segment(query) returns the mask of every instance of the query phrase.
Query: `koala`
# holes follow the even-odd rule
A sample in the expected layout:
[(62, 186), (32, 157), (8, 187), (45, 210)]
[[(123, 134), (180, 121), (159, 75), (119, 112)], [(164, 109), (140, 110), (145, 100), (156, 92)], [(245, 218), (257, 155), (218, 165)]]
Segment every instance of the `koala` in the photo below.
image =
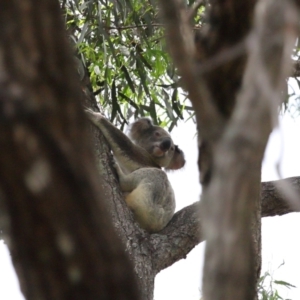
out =
[(160, 231), (166, 226), (174, 214), (175, 208), (175, 199), (173, 190), (165, 172), (161, 169), (170, 170), (176, 170), (182, 168), (185, 164), (185, 160), (183, 152), (174, 143), (168, 132), (162, 128), (154, 125), (150, 119), (146, 118), (142, 118), (136, 121), (130, 126), (129, 137), (127, 136), (113, 125), (103, 116), (99, 113), (87, 109), (87, 113), (92, 123), (100, 129), (108, 142), (112, 150), (116, 161), (115, 167), (119, 177), (120, 186), (125, 195), (125, 200), (127, 204), (132, 211), (136, 220), (141, 227), (151, 233)]

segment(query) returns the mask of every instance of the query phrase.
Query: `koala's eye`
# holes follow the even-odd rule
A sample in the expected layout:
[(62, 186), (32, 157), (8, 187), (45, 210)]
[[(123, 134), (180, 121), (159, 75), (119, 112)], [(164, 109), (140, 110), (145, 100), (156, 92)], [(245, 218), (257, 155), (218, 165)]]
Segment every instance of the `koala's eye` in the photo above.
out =
[(174, 147), (171, 147), (170, 150), (173, 151), (174, 151)]
[(157, 131), (153, 134), (157, 137), (160, 137), (162, 135)]

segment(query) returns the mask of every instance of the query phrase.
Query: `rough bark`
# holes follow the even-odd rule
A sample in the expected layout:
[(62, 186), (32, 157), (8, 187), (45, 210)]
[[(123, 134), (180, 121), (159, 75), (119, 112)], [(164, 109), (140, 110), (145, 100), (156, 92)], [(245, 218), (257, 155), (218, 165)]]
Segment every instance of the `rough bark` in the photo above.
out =
[[(113, 223), (119, 237), (122, 241), (125, 249), (131, 260), (133, 265), (142, 299), (149, 300), (153, 300), (154, 290), (154, 283), (156, 272), (152, 262), (153, 248), (149, 242), (150, 234), (140, 228), (133, 218), (133, 214), (127, 206), (123, 198), (113, 165), (113, 157), (106, 141), (102, 133), (96, 127), (91, 125), (90, 129), (93, 142), (93, 148), (96, 154), (96, 158), (98, 163), (98, 169), (103, 179), (102, 185), (105, 192), (105, 197)], [(83, 100), (83, 106), (92, 108), (97, 111), (99, 109), (94, 95), (93, 94), (87, 71), (82, 82), (82, 87), (85, 96)]]
[(27, 299), (139, 299), (130, 262), (113, 228), (105, 202), (105, 191), (101, 186), (102, 181), (98, 175), (88, 137), (87, 122), (80, 103), (81, 97), (80, 85), (61, 19), (58, 2), (50, 0), (40, 0), (8, 1), (0, 0), (0, 7), (0, 149), (1, 226), (9, 236), (8, 243), (14, 265), (20, 280), (22, 291)]
[(142, 299), (149, 300), (153, 299), (154, 287), (154, 281), (156, 273), (154, 270), (152, 262), (152, 248), (148, 241), (150, 236), (150, 234), (141, 229), (135, 221), (134, 221), (132, 213), (127, 206), (124, 200), (117, 180), (115, 171), (113, 167), (113, 161), (112, 156), (105, 140), (101, 132), (96, 127), (91, 126), (91, 130), (93, 134), (94, 149), (96, 153), (96, 158), (98, 162), (98, 169), (103, 179), (102, 185), (106, 200), (113, 223), (119, 237), (122, 241), (123, 245), (131, 260), (133, 265)]

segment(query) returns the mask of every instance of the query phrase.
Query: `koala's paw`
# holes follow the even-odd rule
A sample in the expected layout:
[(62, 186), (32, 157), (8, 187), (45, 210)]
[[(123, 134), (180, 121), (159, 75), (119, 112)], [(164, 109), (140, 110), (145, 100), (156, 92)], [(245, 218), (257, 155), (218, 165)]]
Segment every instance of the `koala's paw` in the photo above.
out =
[(96, 125), (103, 119), (106, 118), (100, 113), (94, 112), (94, 111), (88, 108), (87, 109), (86, 107), (85, 112), (87, 115), (90, 121)]

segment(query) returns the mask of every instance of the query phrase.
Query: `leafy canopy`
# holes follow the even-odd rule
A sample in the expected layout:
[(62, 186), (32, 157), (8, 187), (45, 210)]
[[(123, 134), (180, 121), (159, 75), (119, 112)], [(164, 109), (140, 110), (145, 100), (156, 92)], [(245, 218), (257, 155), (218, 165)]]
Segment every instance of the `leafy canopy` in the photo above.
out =
[[(179, 78), (167, 52), (164, 37), (164, 27), (159, 17), (158, 12), (157, 2), (153, 0), (114, 0), (108, 1), (60, 0), (63, 11), (67, 28), (80, 56), (81, 63), (89, 73), (93, 89), (99, 103), (110, 116), (112, 121), (116, 119), (123, 125), (131, 116), (150, 116), (157, 123), (168, 126), (170, 131), (182, 115), (184, 110), (192, 115), (192, 109), (187, 101), (186, 96), (178, 86)], [(187, 2), (190, 7), (196, 0), (192, 0)], [(200, 18), (196, 16), (195, 20), (199, 22)]]

